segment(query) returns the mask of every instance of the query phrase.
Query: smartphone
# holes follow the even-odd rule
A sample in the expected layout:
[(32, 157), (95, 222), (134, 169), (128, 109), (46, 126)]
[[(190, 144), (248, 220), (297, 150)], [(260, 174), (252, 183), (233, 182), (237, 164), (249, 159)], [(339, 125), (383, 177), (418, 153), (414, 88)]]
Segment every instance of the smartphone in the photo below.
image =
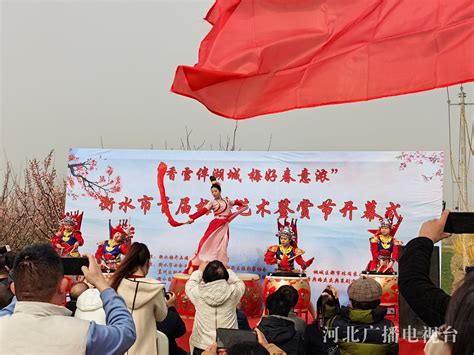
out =
[(231, 329), (218, 328), (216, 334), (217, 347), (221, 349), (230, 349), (234, 345), (242, 342), (246, 342), (257, 343), (258, 341), (256, 332), (247, 330)]
[(447, 220), (445, 225), (444, 232), (448, 233), (461, 234), (467, 234), (474, 233), (474, 212), (450, 212)]
[(83, 266), (89, 267), (89, 262), (88, 258), (84, 257), (61, 257), (65, 275), (83, 275), (81, 268)]

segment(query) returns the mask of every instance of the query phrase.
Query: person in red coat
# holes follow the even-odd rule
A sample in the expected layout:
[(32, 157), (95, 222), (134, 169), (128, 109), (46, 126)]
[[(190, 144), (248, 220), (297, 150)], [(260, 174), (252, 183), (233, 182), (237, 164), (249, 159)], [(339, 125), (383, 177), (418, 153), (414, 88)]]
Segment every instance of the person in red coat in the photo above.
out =
[(366, 271), (378, 273), (394, 273), (393, 266), (395, 262), (398, 262), (399, 256), (399, 245), (403, 244), (394, 237), (404, 217), (399, 216), (396, 224), (393, 224), (393, 216), (390, 218), (385, 218), (381, 220), (380, 227), (378, 230), (369, 230), (373, 235), (370, 239), (370, 247), (372, 256), (372, 260), (368, 264)]
[(85, 243), (80, 230), (83, 216), (83, 212), (76, 211), (72, 213), (66, 213), (61, 219), (61, 228), (56, 234), (52, 236), (51, 241), (52, 245), (60, 256), (71, 257), (79, 257), (80, 255), (78, 248)]
[(109, 220), (109, 239), (99, 243), (95, 256), (96, 260), (103, 270), (114, 271), (118, 266), (123, 258), (129, 250), (134, 233), (134, 229), (127, 220), (121, 220), (116, 227), (112, 227), (111, 220)]

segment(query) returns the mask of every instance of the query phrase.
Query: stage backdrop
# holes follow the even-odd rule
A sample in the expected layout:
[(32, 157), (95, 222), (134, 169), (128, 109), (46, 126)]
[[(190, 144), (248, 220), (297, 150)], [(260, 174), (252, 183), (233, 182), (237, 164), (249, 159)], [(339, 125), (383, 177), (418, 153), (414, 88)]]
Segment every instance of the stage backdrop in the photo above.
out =
[(204, 216), (191, 225), (174, 228), (169, 225), (161, 209), (156, 177), (158, 164), (163, 160), (168, 166), (165, 184), (172, 214), (177, 221), (184, 221), (211, 197), (209, 176), (214, 175), (221, 181), (223, 195), (233, 199), (247, 199), (251, 210), (247, 215), (238, 217), (231, 223), (229, 249), (230, 265), (238, 272), (265, 274), (275, 268), (264, 264), (263, 256), (268, 246), (277, 244), (277, 218), (298, 218), (299, 247), (306, 251), (304, 258), (316, 257), (314, 263), (306, 272), (312, 281), (313, 302), (328, 282), (342, 290), (341, 299), (347, 302), (346, 287), (366, 266), (370, 258), (368, 229), (378, 228), (378, 216), (383, 216), (388, 209), (405, 218), (396, 236), (405, 243), (417, 235), (421, 223), (440, 214), (442, 203), (443, 152), (242, 152), (70, 149), (66, 209), (84, 211), (82, 230), (85, 241), (82, 252), (95, 252), (98, 243), (108, 238), (108, 219), (115, 225), (121, 219), (130, 219), (136, 231), (134, 240), (148, 244), (153, 256), (151, 276), (169, 284), (173, 274), (184, 270), (189, 257), (193, 255), (212, 215)]

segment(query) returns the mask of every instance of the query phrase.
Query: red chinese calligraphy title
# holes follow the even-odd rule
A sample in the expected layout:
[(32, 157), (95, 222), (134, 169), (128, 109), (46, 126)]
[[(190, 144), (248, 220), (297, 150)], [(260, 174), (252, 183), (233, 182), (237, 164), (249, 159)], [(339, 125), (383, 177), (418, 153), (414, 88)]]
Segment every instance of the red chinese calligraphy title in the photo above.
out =
[(206, 166), (202, 166), (195, 171), (188, 167), (183, 168), (180, 173), (174, 166), (171, 166), (166, 173), (170, 181), (176, 181), (179, 175), (184, 182), (195, 181), (207, 182), (211, 175), (220, 181), (236, 181), (242, 183), (246, 180), (252, 183), (268, 182), (273, 183), (277, 182), (290, 184), (293, 183), (307, 184), (314, 183), (319, 183), (323, 184), (331, 181), (332, 176), (338, 174), (339, 170), (335, 167), (327, 170), (323, 168), (311, 171), (307, 168), (292, 172), (290, 168), (286, 167), (283, 172), (278, 172), (277, 169), (271, 168), (264, 170), (253, 168), (248, 172), (237, 167), (233, 167), (229, 169), (217, 168), (210, 169)]
[[(298, 201), (292, 201), (288, 198), (281, 199), (272, 207), (270, 201), (264, 198), (258, 198), (259, 202), (252, 202), (247, 198), (240, 199), (251, 208), (241, 216), (250, 216), (254, 215), (263, 218), (267, 216), (273, 216), (279, 218), (289, 218), (312, 219), (316, 214), (320, 214), (324, 221), (328, 221), (334, 213), (339, 214), (342, 218), (352, 221), (358, 211), (360, 218), (370, 221), (381, 218), (386, 215), (390, 217), (394, 216), (399, 217), (398, 210), (402, 206), (398, 203), (390, 202), (388, 206), (383, 210), (377, 207), (378, 202), (374, 200), (367, 200), (363, 206), (358, 207), (352, 200), (344, 201), (337, 203), (330, 198), (320, 201), (315, 201), (308, 198), (304, 198)], [(151, 209), (159, 207), (161, 212), (161, 203), (152, 203), (156, 198), (146, 195), (134, 199), (125, 196), (122, 202), (118, 202), (118, 209), (125, 213), (138, 207), (145, 216)], [(176, 205), (168, 197), (168, 204), (177, 206), (174, 210), (174, 215), (187, 215), (195, 211), (199, 210), (207, 204), (209, 200), (202, 198), (195, 203), (191, 201), (190, 197), (182, 197)], [(100, 210), (112, 213), (116, 204), (115, 199), (105, 196), (99, 200), (98, 206)]]

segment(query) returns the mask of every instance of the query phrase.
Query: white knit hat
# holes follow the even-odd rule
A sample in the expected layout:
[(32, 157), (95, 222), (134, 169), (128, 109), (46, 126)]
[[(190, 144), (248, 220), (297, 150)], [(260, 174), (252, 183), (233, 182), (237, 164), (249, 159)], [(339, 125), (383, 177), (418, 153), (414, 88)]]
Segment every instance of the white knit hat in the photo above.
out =
[(106, 319), (105, 312), (103, 308), (103, 304), (100, 297), (100, 293), (96, 288), (92, 288), (85, 291), (81, 294), (77, 300), (76, 306), (75, 317), (81, 319), (90, 321), (94, 321), (98, 324), (105, 325), (106, 323)]

